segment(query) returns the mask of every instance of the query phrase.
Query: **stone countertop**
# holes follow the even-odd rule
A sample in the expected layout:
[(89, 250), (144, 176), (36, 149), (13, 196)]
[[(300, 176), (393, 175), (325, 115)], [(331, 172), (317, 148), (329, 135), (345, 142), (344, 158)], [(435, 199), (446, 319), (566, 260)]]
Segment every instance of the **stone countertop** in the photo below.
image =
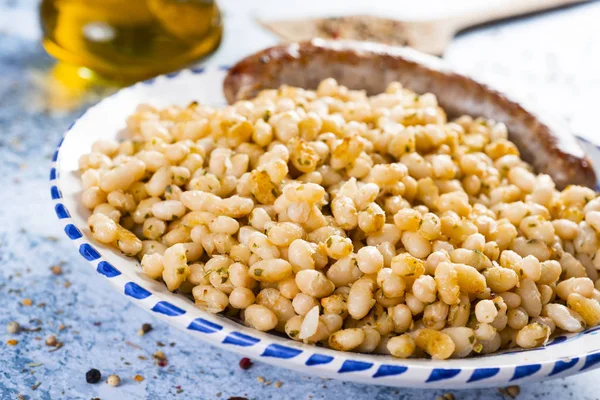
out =
[[(78, 105), (73, 93), (55, 93), (45, 78), (54, 63), (39, 45), (35, 0), (0, 0), (0, 188), (0, 297), (3, 301), (0, 316), (0, 399), (16, 399), (19, 393), (28, 399), (227, 399), (236, 395), (252, 399), (434, 399), (445, 391), (401, 389), (355, 384), (305, 376), (259, 363), (248, 370), (238, 368), (239, 357), (207, 345), (155, 319), (116, 292), (80, 257), (61, 231), (49, 200), (48, 173), (51, 155), (62, 133), (70, 123), (96, 96), (86, 95), (84, 105)], [(600, 3), (594, 3), (533, 17), (486, 27), (460, 35), (445, 54), (450, 63), (517, 96), (540, 103), (566, 122), (579, 134), (598, 141), (595, 124), (596, 113), (591, 98), (600, 92), (600, 60), (596, 41), (600, 36)], [(224, 1), (226, 31), (222, 47), (206, 63), (230, 64), (241, 56), (275, 42), (273, 36), (255, 26), (248, 17), (272, 9), (273, 1)], [(522, 385), (520, 398), (598, 399), (599, 370), (565, 379)], [(100, 370), (105, 378), (113, 372), (121, 377), (122, 385), (116, 389), (104, 383), (93, 385), (85, 383), (85, 372), (92, 367)], [(502, 395), (494, 389), (454, 391), (457, 399), (502, 399)], [(7, 335), (4, 325), (13, 320), (34, 331)], [(64, 346), (52, 353), (44, 343), (45, 338), (53, 333)], [(152, 356), (159, 349), (168, 357), (168, 366), (156, 366)], [(152, 324), (153, 330), (143, 336), (136, 334), (144, 322)], [(49, 268), (60, 265), (63, 273), (56, 275)], [(133, 379), (136, 374), (145, 377), (141, 383)], [(10, 338), (19, 342), (12, 347), (7, 344)], [(23, 305), (23, 299), (31, 299), (31, 306)], [(262, 376), (270, 385), (258, 381)]]

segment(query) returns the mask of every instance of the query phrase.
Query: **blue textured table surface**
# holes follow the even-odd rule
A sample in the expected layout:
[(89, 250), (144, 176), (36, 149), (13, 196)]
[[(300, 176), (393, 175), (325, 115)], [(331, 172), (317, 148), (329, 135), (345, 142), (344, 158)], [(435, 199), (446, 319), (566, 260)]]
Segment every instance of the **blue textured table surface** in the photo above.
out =
[[(401, 389), (347, 383), (306, 376), (258, 363), (246, 371), (238, 367), (239, 357), (216, 349), (192, 338), (145, 313), (109, 287), (79, 255), (60, 230), (50, 203), (47, 182), (50, 157), (63, 131), (85, 107), (74, 100), (74, 94), (58, 90), (45, 76), (54, 64), (39, 45), (35, 0), (0, 0), (0, 189), (0, 300), (0, 399), (61, 399), (227, 399), (236, 395), (252, 399), (433, 399), (445, 392)], [(600, 92), (598, 47), (600, 4), (595, 3), (506, 24), (496, 25), (461, 35), (448, 51), (447, 58), (453, 64), (522, 97), (538, 101), (564, 119), (580, 134), (592, 139), (596, 133), (594, 105), (589, 101)], [(275, 42), (275, 38), (255, 26), (248, 16), (272, 9), (275, 2), (224, 1), (227, 31), (221, 49), (207, 62), (227, 64), (250, 52)], [(570, 378), (522, 386), (520, 398), (598, 399), (600, 370)], [(103, 383), (93, 385), (85, 383), (85, 372), (92, 367), (99, 369), (105, 378), (113, 372), (121, 377), (122, 383), (118, 389)], [(501, 399), (502, 395), (495, 389), (453, 392), (457, 399)], [(32, 331), (9, 335), (3, 326), (14, 320)], [(63, 346), (53, 352), (44, 342), (48, 335), (56, 335)], [(159, 367), (151, 357), (159, 349), (168, 357), (168, 365)], [(143, 336), (136, 334), (144, 322), (152, 324), (153, 330)], [(60, 265), (63, 273), (55, 275), (50, 268)], [(141, 383), (133, 379), (136, 374), (145, 377)], [(23, 299), (31, 299), (32, 305), (23, 305)], [(88, 96), (86, 103), (95, 101), (95, 96)], [(19, 342), (12, 346), (7, 343), (11, 339)]]

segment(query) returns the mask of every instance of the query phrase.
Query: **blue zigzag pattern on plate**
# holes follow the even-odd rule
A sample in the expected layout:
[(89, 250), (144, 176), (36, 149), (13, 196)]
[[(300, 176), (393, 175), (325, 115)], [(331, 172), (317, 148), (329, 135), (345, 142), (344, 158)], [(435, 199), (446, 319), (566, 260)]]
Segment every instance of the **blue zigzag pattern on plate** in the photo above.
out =
[(223, 329), (222, 326), (207, 320), (203, 318), (197, 318), (188, 325), (187, 329), (201, 332), (207, 334), (215, 333)]
[(404, 366), (388, 365), (381, 365), (373, 376), (373, 378), (376, 378), (390, 376), (395, 376), (400, 375), (404, 373), (408, 370), (408, 367)]
[(581, 371), (588, 369), (593, 366), (599, 363), (600, 363), (600, 352), (599, 352), (587, 355), (584, 364), (580, 370)]
[(305, 364), (308, 366), (320, 365), (327, 364), (333, 361), (334, 357), (326, 355), (315, 353), (308, 358)]
[(185, 314), (186, 312), (180, 308), (166, 301), (158, 301), (151, 310), (155, 312), (169, 316), (179, 316)]
[(285, 346), (277, 344), (271, 344), (267, 346), (261, 356), (266, 357), (271, 357), (285, 359), (290, 359), (295, 357), (301, 354), (302, 352), (301, 350), (292, 348)]
[(87, 243), (85, 243), (79, 246), (79, 252), (86, 260), (90, 261), (93, 261), (98, 259), (101, 257), (97, 250)]
[(373, 365), (373, 363), (365, 362), (362, 361), (346, 360), (342, 365), (338, 371), (338, 373), (356, 372), (370, 369)]
[(55, 199), (59, 199), (62, 198), (62, 195), (60, 191), (57, 186), (52, 186), (51, 189), (51, 198), (55, 200)]
[(442, 380), (445, 380), (453, 378), (458, 375), (461, 371), (461, 369), (453, 369), (435, 368), (431, 373), (426, 382), (434, 382)]
[(567, 370), (575, 366), (579, 360), (578, 356), (568, 361), (562, 361), (560, 360), (556, 362), (552, 370), (548, 376), (552, 376), (558, 374)]
[(101, 261), (98, 265), (97, 268), (97, 272), (109, 278), (112, 278), (121, 275), (121, 272), (118, 270), (111, 264), (105, 261)]
[(151, 293), (137, 284), (133, 282), (129, 282), (125, 284), (124, 291), (126, 295), (136, 299), (141, 300), (145, 299), (151, 296)]
[(64, 230), (68, 237), (72, 240), (76, 240), (82, 237), (82, 235), (79, 229), (72, 224), (69, 224), (65, 226)]
[(69, 213), (66, 209), (63, 204), (59, 203), (55, 205), (55, 211), (59, 219), (65, 219), (70, 218), (70, 214)]
[(467, 382), (474, 382), (490, 378), (497, 375), (500, 371), (500, 368), (494, 368), (496, 367), (492, 368), (479, 368), (474, 371), (473, 372), (471, 376), (468, 380)]
[(247, 347), (252, 346), (260, 342), (260, 340), (251, 336), (234, 331), (229, 334), (222, 342), (224, 344), (230, 344), (243, 347)]
[(540, 364), (533, 364), (529, 365), (525, 365), (519, 366), (516, 367), (513, 375), (510, 381), (512, 381), (533, 375), (534, 374), (539, 371), (542, 367)]

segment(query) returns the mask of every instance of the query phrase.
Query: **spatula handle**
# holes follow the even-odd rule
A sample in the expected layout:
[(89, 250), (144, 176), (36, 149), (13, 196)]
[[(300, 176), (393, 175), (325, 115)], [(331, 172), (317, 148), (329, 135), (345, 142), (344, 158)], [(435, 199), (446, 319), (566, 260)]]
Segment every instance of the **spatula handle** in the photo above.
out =
[(474, 12), (460, 16), (455, 18), (455, 29), (458, 31), (470, 27), (494, 21), (547, 10), (563, 6), (587, 2), (588, 0), (504, 0), (502, 1), (493, 1), (488, 3), (486, 7)]

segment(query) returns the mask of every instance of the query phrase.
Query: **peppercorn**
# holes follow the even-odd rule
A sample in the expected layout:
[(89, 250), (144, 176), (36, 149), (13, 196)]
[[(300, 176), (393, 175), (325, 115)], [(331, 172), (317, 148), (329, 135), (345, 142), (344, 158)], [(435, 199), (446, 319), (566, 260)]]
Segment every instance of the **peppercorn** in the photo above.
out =
[(252, 367), (253, 363), (249, 358), (245, 357), (241, 359), (239, 363), (240, 368), (246, 370)]
[(107, 380), (107, 383), (112, 386), (115, 387), (120, 385), (120, 377), (117, 375), (113, 375), (110, 375)]
[(138, 332), (138, 336), (142, 336), (149, 332), (153, 329), (151, 324), (147, 323), (144, 323)]
[(53, 335), (51, 335), (47, 337), (45, 342), (47, 346), (49, 346), (53, 347), (57, 345), (57, 340), (55, 336)]
[(62, 272), (62, 267), (58, 265), (56, 265), (51, 267), (51, 272), (55, 275), (61, 275), (63, 271)]
[(98, 383), (101, 379), (101, 373), (98, 369), (93, 368), (86, 372), (86, 382), (92, 384)]
[(515, 398), (520, 395), (520, 387), (517, 385), (513, 385), (505, 388), (505, 391), (507, 395), (514, 399)]

